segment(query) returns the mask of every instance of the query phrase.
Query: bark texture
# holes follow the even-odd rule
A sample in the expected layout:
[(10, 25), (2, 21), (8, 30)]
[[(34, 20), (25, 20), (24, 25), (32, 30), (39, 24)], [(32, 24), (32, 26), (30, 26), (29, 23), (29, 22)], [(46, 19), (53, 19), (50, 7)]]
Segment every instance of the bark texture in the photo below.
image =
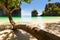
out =
[(33, 27), (25, 25), (16, 25), (16, 28), (19, 29), (25, 30), (27, 32), (31, 34), (39, 40), (60, 40), (60, 37), (57, 36), (53, 34), (47, 32), (36, 27)]

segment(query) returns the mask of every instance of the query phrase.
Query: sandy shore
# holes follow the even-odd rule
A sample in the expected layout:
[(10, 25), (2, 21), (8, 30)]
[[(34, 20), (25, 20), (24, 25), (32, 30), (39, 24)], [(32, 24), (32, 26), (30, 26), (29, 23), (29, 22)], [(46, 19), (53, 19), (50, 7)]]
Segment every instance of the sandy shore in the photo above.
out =
[(48, 29), (45, 31), (47, 31), (56, 35), (60, 37), (60, 22), (56, 23), (46, 23), (46, 25), (45, 29)]
[[(5, 29), (7, 27), (7, 28), (11, 28), (11, 25), (10, 24), (5, 24), (4, 25), (2, 24), (2, 25), (0, 25), (0, 40), (4, 40), (5, 38), (6, 40), (38, 40), (30, 35), (30, 34), (24, 31), (21, 30), (18, 30), (14, 32), (13, 30), (10, 29)], [(45, 24), (46, 27), (45, 27), (45, 29), (42, 29), (50, 33), (55, 34), (55, 35), (60, 37), (60, 22), (57, 22), (57, 23), (47, 23)], [(1, 30), (2, 27), (4, 28)], [(32, 26), (35, 26), (35, 25), (32, 25)], [(3, 26), (1, 27), (1, 26)], [(37, 27), (38, 27), (38, 26)], [(5, 27), (5, 28), (4, 27)], [(7, 37), (8, 36), (8, 37)], [(13, 38), (12, 38), (13, 37)]]
[(37, 39), (33, 37), (33, 36), (26, 32), (22, 30), (18, 30), (14, 31), (10, 29), (13, 27), (9, 24), (5, 23), (6, 24), (0, 24), (0, 40), (37, 40)]

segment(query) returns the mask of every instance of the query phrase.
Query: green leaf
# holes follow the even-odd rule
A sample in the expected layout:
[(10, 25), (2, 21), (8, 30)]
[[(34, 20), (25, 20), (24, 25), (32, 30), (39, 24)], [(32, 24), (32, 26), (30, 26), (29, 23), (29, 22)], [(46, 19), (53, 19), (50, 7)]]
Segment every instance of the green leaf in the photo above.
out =
[(31, 3), (32, 0), (22, 0), (22, 2)]

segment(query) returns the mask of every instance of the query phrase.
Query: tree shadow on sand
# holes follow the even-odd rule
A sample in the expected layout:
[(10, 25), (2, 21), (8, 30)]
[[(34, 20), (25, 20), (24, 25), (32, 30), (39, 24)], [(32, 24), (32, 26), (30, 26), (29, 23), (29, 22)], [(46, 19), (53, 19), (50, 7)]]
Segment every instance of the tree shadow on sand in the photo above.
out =
[(14, 32), (15, 36), (16, 34), (17, 40), (30, 40), (30, 35), (27, 34), (29, 33), (23, 33), (19, 30), (15, 30)]

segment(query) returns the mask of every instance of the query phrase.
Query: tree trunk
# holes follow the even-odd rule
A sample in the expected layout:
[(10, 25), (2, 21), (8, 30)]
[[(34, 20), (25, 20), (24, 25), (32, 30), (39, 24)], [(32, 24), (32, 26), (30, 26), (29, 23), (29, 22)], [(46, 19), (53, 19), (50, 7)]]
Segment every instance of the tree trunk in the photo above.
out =
[(28, 25), (24, 25), (20, 24), (22, 25), (17, 25), (16, 24), (15, 29), (21, 29), (29, 33), (35, 37), (39, 40), (60, 40), (60, 37), (57, 36), (53, 34), (47, 32), (36, 27), (26, 26)]

